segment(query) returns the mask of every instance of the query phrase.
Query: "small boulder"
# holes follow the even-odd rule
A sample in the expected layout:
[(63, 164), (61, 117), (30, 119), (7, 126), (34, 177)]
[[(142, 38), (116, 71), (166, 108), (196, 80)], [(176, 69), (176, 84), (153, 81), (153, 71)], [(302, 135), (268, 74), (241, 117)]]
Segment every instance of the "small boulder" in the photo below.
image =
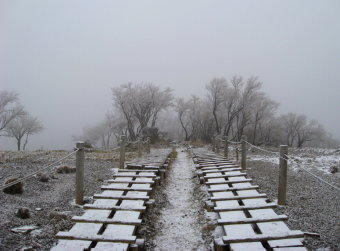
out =
[(69, 166), (59, 166), (56, 168), (56, 172), (59, 173), (74, 173), (76, 172), (76, 168), (72, 166), (73, 167)]
[(337, 173), (338, 171), (339, 173), (339, 168), (337, 166), (333, 166), (331, 167), (330, 168), (330, 172), (333, 174)]
[(52, 211), (49, 215), (50, 219), (53, 219), (57, 221), (66, 220), (69, 218), (69, 215), (64, 212)]
[(48, 174), (44, 173), (39, 173), (38, 172), (37, 177), (40, 182), (48, 182), (49, 181), (49, 177)]
[(30, 218), (30, 212), (28, 208), (22, 207), (24, 208), (19, 208), (16, 213), (16, 216), (22, 219), (25, 219)]
[[(19, 182), (11, 186), (4, 189), (3, 190), (4, 193), (11, 194), (22, 194), (24, 190), (23, 187), (23, 183), (21, 182)], [(5, 181), (5, 185), (13, 182), (19, 180), (16, 178), (11, 178)]]
[(34, 230), (37, 229), (38, 229), (38, 227), (34, 225), (30, 225), (26, 226), (18, 227), (11, 229), (12, 232), (17, 233), (25, 233), (23, 234), (29, 233)]

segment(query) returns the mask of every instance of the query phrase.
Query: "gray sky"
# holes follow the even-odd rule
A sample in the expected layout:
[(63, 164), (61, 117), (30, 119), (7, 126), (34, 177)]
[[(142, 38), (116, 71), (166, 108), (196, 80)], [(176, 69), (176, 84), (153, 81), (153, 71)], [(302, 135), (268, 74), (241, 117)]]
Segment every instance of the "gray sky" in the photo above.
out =
[[(42, 133), (31, 138), (29, 149), (44, 147), (49, 149), (73, 147), (71, 134), (81, 134), (82, 126), (95, 124), (104, 118), (104, 114), (112, 108), (111, 87), (128, 82), (152, 82), (161, 86), (174, 88), (176, 96), (203, 95), (207, 83), (214, 77), (230, 77), (235, 74), (246, 76), (257, 75), (264, 84), (264, 89), (269, 96), (280, 103), (280, 112), (305, 113), (309, 118), (319, 120), (335, 137), (340, 138), (340, 41), (340, 1), (298, 1), (294, 0), (276, 1), (221, 1), (146, 1), (32, 0), (28, 1), (0, 0), (0, 89), (18, 91), (22, 103), (32, 115), (38, 116), (46, 128)], [(6, 139), (0, 137), (0, 149), (8, 147)]]

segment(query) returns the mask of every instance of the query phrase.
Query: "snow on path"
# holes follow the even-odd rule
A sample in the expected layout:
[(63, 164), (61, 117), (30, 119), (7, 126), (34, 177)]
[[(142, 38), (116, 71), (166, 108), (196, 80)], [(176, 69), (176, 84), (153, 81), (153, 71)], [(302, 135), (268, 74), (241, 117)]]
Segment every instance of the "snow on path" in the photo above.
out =
[(194, 204), (192, 199), (194, 186), (192, 179), (193, 173), (195, 169), (193, 162), (186, 152), (181, 149), (177, 149), (178, 153), (177, 157), (169, 171), (168, 183), (165, 189), (169, 204), (165, 208), (161, 210), (160, 221), (162, 227), (159, 232), (155, 237), (154, 242), (156, 245), (155, 250), (203, 250), (204, 242), (201, 237), (201, 227), (198, 223), (196, 217), (197, 208), (199, 205)]

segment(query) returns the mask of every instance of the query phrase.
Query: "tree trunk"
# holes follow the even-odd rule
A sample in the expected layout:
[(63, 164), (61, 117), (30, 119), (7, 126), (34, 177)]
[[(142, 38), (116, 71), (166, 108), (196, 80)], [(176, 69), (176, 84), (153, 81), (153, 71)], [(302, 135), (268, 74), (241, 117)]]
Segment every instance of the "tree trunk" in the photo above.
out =
[(26, 134), (26, 137), (23, 147), (24, 152), (26, 150), (26, 146), (28, 142), (28, 134)]

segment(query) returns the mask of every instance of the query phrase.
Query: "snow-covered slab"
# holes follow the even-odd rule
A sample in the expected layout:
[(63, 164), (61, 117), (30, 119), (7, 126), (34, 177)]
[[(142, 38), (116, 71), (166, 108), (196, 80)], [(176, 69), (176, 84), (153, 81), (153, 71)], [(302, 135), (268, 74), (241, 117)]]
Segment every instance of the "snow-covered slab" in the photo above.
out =
[(117, 191), (105, 190), (103, 193), (99, 194), (95, 194), (94, 197), (95, 199), (99, 198), (108, 199), (120, 199), (133, 200), (137, 199), (148, 200), (149, 198), (149, 196), (145, 195), (148, 193), (144, 192), (140, 192), (130, 191), (125, 195), (123, 195), (123, 191)]
[(212, 166), (208, 166), (204, 167), (205, 166), (198, 165), (199, 168), (201, 168), (201, 170), (207, 170), (205, 171), (216, 169), (225, 169), (229, 168), (231, 169), (236, 168), (240, 168), (240, 166), (239, 165), (231, 164), (227, 164), (229, 165), (225, 165), (215, 166), (217, 165)]
[(114, 179), (109, 179), (108, 182), (114, 181), (115, 182), (125, 182), (123, 183), (130, 181), (131, 181), (134, 179), (130, 177), (117, 177)]
[(259, 195), (259, 192), (255, 190), (246, 190), (244, 191), (239, 191), (237, 192), (239, 196), (248, 196), (255, 195)]
[(141, 219), (139, 219), (141, 215), (141, 213), (140, 212), (132, 211), (116, 211), (116, 212), (113, 217), (112, 220), (116, 221), (127, 222), (124, 224), (131, 224), (129, 223), (140, 222), (141, 224)]
[(224, 192), (214, 192), (212, 193), (213, 197), (233, 197), (234, 195), (232, 192), (228, 191)]
[[(221, 200), (219, 201), (226, 200), (239, 200), (255, 198), (264, 198), (268, 196), (265, 194), (259, 194), (253, 195), (249, 194), (247, 195), (238, 196), (222, 197), (224, 196), (220, 197), (216, 196), (209, 198), (213, 201), (217, 201)], [(253, 190), (248, 190), (251, 191)]]
[(253, 251), (264, 251), (268, 249), (264, 248), (261, 242), (249, 242), (247, 243), (232, 243), (230, 246), (230, 250), (235, 251), (246, 251), (244, 250)]
[[(252, 184), (248, 182), (243, 182), (245, 183), (233, 183), (232, 186), (234, 188), (239, 188), (239, 190), (242, 190), (242, 188), (245, 188), (253, 186)], [(253, 185), (256, 186), (258, 189), (258, 186), (257, 185)]]
[(137, 190), (138, 188), (140, 192), (141, 191), (143, 190), (146, 191), (151, 191), (152, 189), (150, 185), (151, 184), (134, 184), (130, 187)]
[(210, 173), (225, 172), (229, 172), (227, 173), (231, 172), (243, 170), (240, 168), (228, 168), (230, 169), (224, 168), (219, 169), (217, 168), (213, 168), (215, 169), (203, 170), (202, 169), (202, 173)]
[(136, 239), (136, 236), (133, 236), (136, 227), (129, 225), (108, 225), (103, 234), (99, 235), (97, 234), (101, 228), (103, 224), (89, 223), (76, 223), (69, 232), (60, 232), (56, 235), (58, 239), (79, 240), (99, 241), (108, 242), (117, 242), (130, 243), (134, 243)]
[(247, 183), (253, 180), (251, 179), (246, 179), (243, 177), (242, 177), (243, 179), (236, 180), (236, 181), (230, 179), (235, 177), (231, 177), (229, 178), (228, 179), (228, 180), (223, 179), (225, 178), (220, 178), (216, 179), (214, 178), (210, 179), (210, 178), (204, 183), (208, 185), (217, 184), (231, 184), (242, 183), (246, 182)]
[(217, 189), (226, 189), (230, 187), (226, 184), (218, 184), (216, 185), (210, 185), (210, 189), (214, 190)]
[(117, 173), (119, 174), (114, 174), (113, 177), (132, 177), (130, 178), (139, 177), (143, 177), (152, 178), (157, 176), (155, 174), (151, 174), (147, 173), (141, 174), (125, 173)]
[[(122, 205), (123, 203), (118, 206), (117, 205), (118, 200), (110, 199), (98, 199), (92, 204), (86, 204), (84, 205), (84, 209), (89, 209), (108, 210), (128, 210), (141, 211), (145, 211), (146, 209), (146, 207), (144, 205), (144, 200), (140, 201), (143, 203), (138, 203), (137, 205), (133, 203), (127, 204), (129, 203), (124, 203), (129, 205)], [(125, 202), (133, 202), (135, 201), (129, 200)]]
[(119, 169), (118, 172), (120, 173), (122, 172), (126, 173), (130, 172), (134, 173), (142, 171), (144, 172), (151, 173), (155, 173), (158, 171), (154, 170), (146, 170), (142, 169), (144, 170), (136, 169)]
[(212, 188), (208, 189), (208, 192), (212, 192), (227, 191), (235, 191), (246, 190), (257, 189), (260, 187), (256, 185), (248, 185), (246, 186), (235, 187), (219, 188)]
[[(149, 187), (134, 187), (132, 186), (130, 187), (129, 188), (127, 183), (121, 185), (117, 185), (117, 183), (116, 184), (105, 185), (101, 186), (101, 189), (104, 190), (114, 190), (131, 191), (152, 191), (152, 189), (149, 184)], [(146, 184), (139, 184), (142, 185), (148, 185)], [(118, 184), (122, 184), (120, 183), (118, 183)]]
[(106, 236), (124, 237), (127, 236), (133, 236), (135, 232), (136, 228), (135, 226), (127, 225), (108, 225), (103, 234), (101, 235)]
[[(259, 223), (257, 224), (262, 233), (266, 234), (273, 233), (284, 233), (290, 231), (287, 225), (283, 222), (272, 222), (268, 223)], [(302, 242), (300, 242), (304, 239), (286, 239), (284, 240), (275, 240), (267, 242), (269, 243), (269, 244), (272, 248), (277, 247), (286, 247), (299, 246), (303, 246)]]
[(121, 204), (119, 205), (122, 207), (132, 207), (130, 208), (137, 207), (144, 207), (145, 201), (143, 200), (123, 200)]
[[(251, 224), (245, 224), (241, 225), (224, 225), (223, 228), (226, 234), (226, 237), (231, 238), (237, 238), (237, 237), (245, 235), (250, 236), (256, 236), (256, 234), (253, 229)], [(239, 216), (241, 212), (237, 212), (235, 215)]]
[(72, 240), (59, 240), (57, 245), (51, 248), (51, 251), (64, 251), (68, 250), (77, 251), (82, 251), (89, 248), (91, 241)]
[(296, 231), (288, 231), (284, 233), (280, 233), (262, 234), (252, 234), (248, 235), (244, 233), (236, 237), (224, 236), (223, 237), (223, 241), (226, 243), (235, 243), (246, 242), (263, 241), (274, 240), (283, 239), (298, 238), (302, 238), (303, 236), (303, 232), (295, 230)]
[(91, 248), (91, 251), (127, 251), (129, 248), (129, 244), (127, 243), (114, 243), (102, 242), (98, 242), (95, 248)]
[(153, 184), (154, 182), (152, 178), (147, 178), (139, 177), (135, 179), (135, 183), (139, 182), (142, 183), (146, 183)]
[(140, 213), (141, 212), (131, 211), (116, 211), (116, 212), (111, 220), (109, 217), (112, 211), (108, 210), (88, 210), (81, 216), (75, 216), (71, 219), (76, 222), (89, 222), (96, 223), (117, 224), (128, 224), (137, 225), (141, 224), (141, 220), (139, 219)]
[(239, 204), (237, 200), (228, 200), (230, 201), (226, 200), (228, 201), (216, 201), (216, 207), (220, 208), (221, 206), (221, 208), (228, 207), (234, 207), (239, 206)]
[(205, 179), (212, 178), (230, 177), (244, 176), (248, 175), (246, 173), (236, 172), (233, 172), (224, 174), (218, 173), (209, 173), (204, 176)]
[[(241, 224), (259, 223), (262, 222), (270, 222), (283, 220), (287, 220), (289, 218), (285, 215), (278, 215), (274, 216), (265, 216), (259, 217), (247, 218), (244, 216), (239, 218), (225, 219), (219, 219), (218, 222), (219, 225)], [(235, 211), (230, 211), (233, 212)]]
[[(251, 206), (238, 206), (240, 205), (232, 206), (218, 206), (214, 207), (214, 211), (219, 212), (235, 211), (244, 210), (262, 209), (267, 208), (272, 208), (277, 207), (277, 204), (273, 203), (261, 203), (263, 204), (259, 204)], [(219, 200), (218, 202), (220, 202)], [(224, 202), (223, 200), (222, 202)]]

